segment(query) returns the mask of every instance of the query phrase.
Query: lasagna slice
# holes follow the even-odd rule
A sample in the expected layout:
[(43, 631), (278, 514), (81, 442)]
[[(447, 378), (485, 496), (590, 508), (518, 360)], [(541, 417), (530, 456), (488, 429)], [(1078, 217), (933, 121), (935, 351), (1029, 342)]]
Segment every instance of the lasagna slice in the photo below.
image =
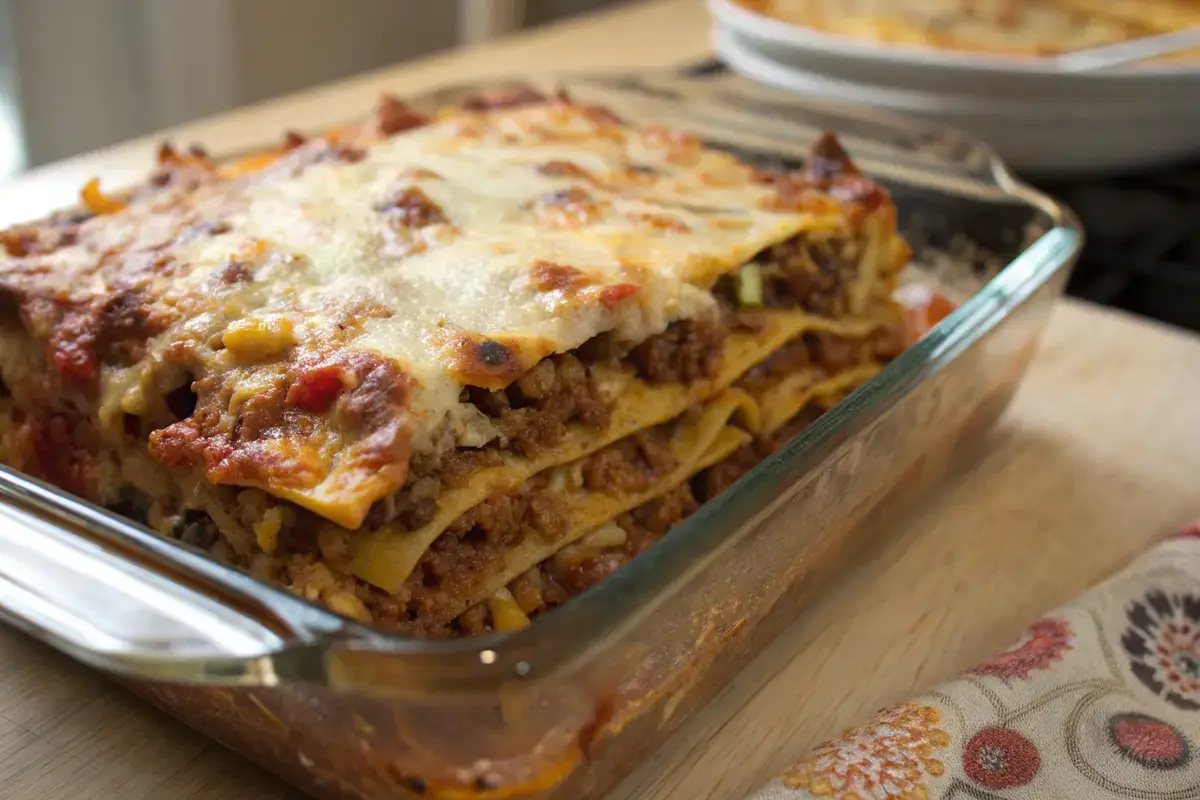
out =
[[(2, 232), (0, 348), (0, 457), (17, 468), (138, 519), (165, 534), (351, 617), (415, 635), (441, 635), (509, 627), (595, 582), (555, 577), (556, 564), (618, 564), (654, 539), (629, 521), (654, 517), (672, 524), (767, 451), (818, 405), (863, 382), (900, 350), (900, 316), (889, 299), (908, 256), (887, 194), (858, 171), (831, 135), (820, 140), (803, 172), (766, 172), (675, 130), (635, 125), (566, 97), (521, 94), (475, 98), (431, 117), (388, 99), (368, 123), (306, 141), (292, 134), (279, 150), (229, 165), (163, 146), (157, 171), (146, 184), (112, 197), (89, 183), (78, 207)], [(560, 588), (534, 602), (523, 586), (541, 576)]]

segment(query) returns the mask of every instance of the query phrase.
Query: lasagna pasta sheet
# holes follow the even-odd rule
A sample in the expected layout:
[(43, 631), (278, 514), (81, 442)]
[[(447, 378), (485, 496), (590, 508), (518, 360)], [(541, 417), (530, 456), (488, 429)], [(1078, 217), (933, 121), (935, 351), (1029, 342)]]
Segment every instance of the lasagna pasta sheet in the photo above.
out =
[(810, 368), (797, 370), (763, 393), (758, 399), (761, 409), (761, 422), (758, 432), (765, 436), (773, 434), (810, 403), (858, 387), (879, 372), (881, 365), (874, 363), (867, 363), (858, 365), (829, 377), (822, 377), (818, 371)]
[[(502, 570), (492, 574), (473, 596), (476, 602), (486, 601), (494, 630), (511, 630), (529, 623), (529, 619), (506, 586), (518, 577), (546, 564), (550, 559), (568, 555), (568, 562), (580, 563), (605, 557), (607, 548), (603, 528), (610, 526), (623, 513), (676, 489), (680, 484), (707, 469), (717, 465), (754, 441), (768, 442), (809, 403), (819, 404), (825, 399), (843, 396), (869, 380), (881, 368), (876, 364), (861, 364), (824, 379), (813, 369), (803, 370), (804, 388), (798, 392), (788, 388), (786, 380), (759, 396), (758, 402), (738, 390), (734, 390), (740, 397), (731, 397), (729, 392), (717, 399), (705, 415), (709, 424), (715, 424), (732, 401), (741, 404), (736, 424), (726, 426), (689, 466), (663, 478), (651, 491), (630, 498), (611, 498), (605, 495), (595, 495), (584, 499), (597, 513), (580, 517), (562, 536), (554, 539), (529, 539), (509, 553)], [(624, 547), (625, 534), (623, 530), (616, 538), (622, 543), (612, 547), (618, 550)], [(780, 421), (784, 407), (796, 409)], [(702, 422), (694, 435), (705, 439)], [(784, 405), (772, 405), (782, 399)], [(581, 547), (582, 552), (568, 552)]]
[[(494, 592), (533, 565), (610, 521), (622, 513), (640, 505), (685, 481), (698, 471), (724, 458), (752, 439), (747, 429), (757, 423), (757, 407), (747, 394), (735, 389), (727, 389), (711, 401), (692, 419), (680, 422), (671, 436), (668, 448), (677, 463), (673, 469), (659, 477), (653, 485), (643, 491), (631, 493), (589, 491), (583, 488), (545, 491), (559, 491), (566, 509), (565, 526), (550, 536), (529, 535), (505, 554), (498, 570), (470, 572), (466, 566), (455, 575), (456, 603), (443, 606), (447, 621)], [(567, 464), (554, 468), (569, 472), (573, 465)]]

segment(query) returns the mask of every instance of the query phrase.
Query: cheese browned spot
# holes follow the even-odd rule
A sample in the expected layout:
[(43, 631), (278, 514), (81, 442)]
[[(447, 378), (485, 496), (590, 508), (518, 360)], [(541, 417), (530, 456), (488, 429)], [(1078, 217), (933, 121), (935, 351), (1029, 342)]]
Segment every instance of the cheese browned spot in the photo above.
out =
[(35, 251), (39, 241), (39, 234), (37, 228), (26, 228), (16, 227), (0, 232), (0, 245), (8, 256), (18, 258), (24, 257)]
[(406, 227), (419, 228), (437, 224), (445, 224), (449, 221), (440, 207), (426, 196), (418, 187), (407, 187), (399, 192), (394, 198), (380, 206), (380, 210), (384, 212), (389, 218)]
[(449, 361), (449, 369), (460, 385), (480, 387), (490, 389), (502, 389), (514, 382), (542, 357), (549, 352), (548, 344), (537, 340), (519, 340), (511, 338), (494, 338), (476, 334), (461, 334), (453, 337), (448, 349), (451, 353)]
[(769, 208), (820, 211), (831, 207), (831, 203), (852, 203), (861, 213), (874, 211), (887, 203), (887, 195), (883, 189), (860, 172), (832, 133), (825, 132), (814, 146), (803, 171), (797, 172), (758, 171), (754, 179), (775, 189), (775, 195), (767, 200)]
[(691, 228), (680, 220), (665, 214), (642, 213), (634, 215), (637, 220), (648, 224), (652, 227), (661, 231), (671, 233), (687, 233), (691, 231)]
[(554, 177), (563, 177), (590, 180), (592, 176), (584, 169), (573, 162), (561, 160), (553, 160), (543, 163), (538, 167), (538, 171), (543, 175)]
[(593, 283), (583, 271), (569, 266), (540, 260), (535, 262), (530, 271), (530, 277), (537, 289), (544, 292), (561, 291), (574, 291), (588, 286)]
[(391, 94), (383, 94), (378, 102), (376, 115), (379, 132), (384, 136), (390, 136), (425, 125), (430, 121), (429, 117), (414, 109)]
[(606, 206), (595, 199), (593, 195), (585, 189), (577, 186), (562, 189), (554, 190), (544, 194), (534, 202), (533, 207), (539, 221), (548, 226), (563, 228), (582, 227), (599, 221), (604, 213)]

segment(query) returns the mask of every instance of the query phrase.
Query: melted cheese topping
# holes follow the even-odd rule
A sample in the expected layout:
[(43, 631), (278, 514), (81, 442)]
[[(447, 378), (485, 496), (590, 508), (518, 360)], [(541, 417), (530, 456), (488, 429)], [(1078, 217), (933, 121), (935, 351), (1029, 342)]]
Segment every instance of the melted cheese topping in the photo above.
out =
[(993, 53), (1048, 55), (1120, 42), (1128, 39), (1200, 26), (1200, 6), (1190, 0), (1053, 0), (1044, 3), (1031, 0), (737, 0), (743, 5), (774, 18), (830, 33), (881, 42)]
[[(161, 183), (114, 201), (93, 185), (84, 200), (95, 214), (52, 249), (0, 260), (0, 288), (10, 288), (29, 307), (49, 297), (51, 310), (39, 317), (23, 308), (29, 333), (50, 343), (62, 382), (99, 391), (97, 421), (111, 440), (119, 440), (130, 415), (146, 421), (154, 455), (170, 467), (200, 467), (211, 483), (258, 487), (350, 528), (360, 525), (371, 504), (404, 485), (409, 458), (447, 445), (480, 446), (497, 435), (489, 420), (459, 398), (464, 385), (502, 388), (545, 355), (569, 350), (606, 331), (632, 344), (664, 330), (671, 321), (716, 313), (711, 284), (768, 246), (809, 228), (845, 227), (848, 211), (825, 195), (810, 207), (784, 202), (753, 168), (690, 137), (654, 128), (631, 128), (596, 110), (563, 102), (480, 112), (458, 112), (397, 136), (366, 138), (339, 147), (320, 139), (285, 153), (253, 173), (223, 173), (186, 163)], [(165, 395), (191, 383), (199, 411), (173, 425)]]

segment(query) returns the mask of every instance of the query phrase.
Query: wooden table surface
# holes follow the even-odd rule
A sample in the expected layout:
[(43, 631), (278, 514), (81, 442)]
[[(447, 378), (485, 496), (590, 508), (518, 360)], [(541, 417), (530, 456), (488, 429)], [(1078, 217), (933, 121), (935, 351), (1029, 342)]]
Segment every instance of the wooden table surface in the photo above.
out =
[[(734, 798), (763, 781), (814, 742), (886, 704), (952, 674), (1000, 647), (1035, 616), (1069, 599), (1122, 565), (1150, 542), (1200, 514), (1200, 337), (1066, 300), (1059, 305), (1027, 380), (978, 461), (967, 467), (891, 531), (870, 559), (842, 577), (799, 622), (614, 793), (616, 798)], [(0, 627), (0, 797), (24, 800), (294, 798), (300, 796), (262, 771), (142, 704), (103, 678), (15, 632)], [(381, 88), (401, 92), (503, 72), (666, 66), (695, 60), (707, 53), (707, 23), (700, 0), (640, 3), (616, 12), (382, 72), (188, 126), (171, 136), (207, 142), (216, 150), (254, 145), (289, 127), (318, 127), (352, 118), (370, 106)], [(0, 188), (0, 219), (24, 218), (70, 199), (89, 175), (121, 182), (143, 174), (160, 135), (46, 168)]]

